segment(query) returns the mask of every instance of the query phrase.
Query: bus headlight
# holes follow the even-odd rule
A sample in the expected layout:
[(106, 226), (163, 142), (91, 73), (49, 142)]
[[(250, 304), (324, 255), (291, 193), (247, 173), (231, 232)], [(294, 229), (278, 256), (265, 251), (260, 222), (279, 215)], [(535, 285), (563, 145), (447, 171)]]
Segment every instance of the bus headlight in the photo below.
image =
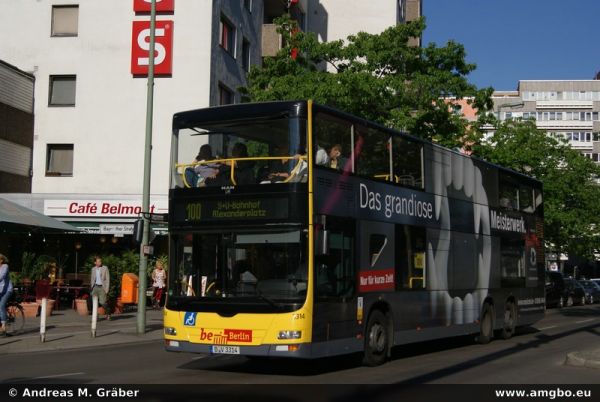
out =
[(299, 339), (301, 338), (301, 331), (283, 330), (285, 331), (279, 331), (278, 338), (280, 340)]
[(165, 327), (164, 330), (164, 332), (166, 335), (175, 336), (177, 335), (177, 330), (175, 328), (171, 327)]

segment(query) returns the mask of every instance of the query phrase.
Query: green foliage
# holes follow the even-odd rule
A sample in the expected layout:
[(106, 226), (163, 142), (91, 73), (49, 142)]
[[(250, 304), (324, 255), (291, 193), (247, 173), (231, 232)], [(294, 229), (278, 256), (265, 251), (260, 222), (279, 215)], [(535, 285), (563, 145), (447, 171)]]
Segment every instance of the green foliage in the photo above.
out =
[(39, 279), (47, 279), (51, 267), (56, 264), (56, 259), (51, 256), (45, 255), (36, 256), (36, 253), (26, 251), (22, 253), (21, 264), (20, 279), (38, 280)]
[[(414, 135), (452, 147), (462, 143), (464, 135), (470, 126), (462, 116), (453, 113), (443, 98), (452, 96), (457, 98), (472, 97), (473, 103), (481, 112), (491, 108), (491, 88), (479, 90), (465, 78), (476, 66), (465, 62), (466, 53), (462, 45), (451, 41), (441, 48), (431, 44), (424, 48), (409, 46), (408, 42), (411, 37), (420, 37), (425, 27), (424, 19), (393, 26), (378, 34), (359, 33), (348, 37), (346, 41), (319, 42), (313, 33), (296, 32), (295, 23), (287, 15), (276, 20), (285, 45), (275, 57), (265, 58), (262, 67), (253, 66), (248, 77), (249, 85), (239, 90), (253, 101), (312, 99), (316, 102), (332, 106), (393, 128), (409, 131)], [(296, 59), (291, 57), (293, 48), (298, 50)]]
[(21, 273), (19, 272), (9, 271), (9, 276), (11, 283), (16, 284), (20, 282), (21, 277)]
[(565, 140), (550, 136), (543, 131), (537, 129), (533, 121), (508, 120), (498, 125), (496, 132), (487, 142), (475, 147), (475, 154), (493, 162), (532, 176), (543, 182), (544, 188), (544, 200), (545, 238), (557, 251), (579, 256), (593, 258), (593, 254), (599, 252), (598, 233), (597, 228), (600, 228), (600, 187), (596, 181), (600, 176), (600, 167), (568, 146)]
[(21, 262), (21, 276), (24, 280), (26, 278), (33, 279), (35, 263), (36, 258), (36, 254), (32, 252), (25, 251), (22, 255)]

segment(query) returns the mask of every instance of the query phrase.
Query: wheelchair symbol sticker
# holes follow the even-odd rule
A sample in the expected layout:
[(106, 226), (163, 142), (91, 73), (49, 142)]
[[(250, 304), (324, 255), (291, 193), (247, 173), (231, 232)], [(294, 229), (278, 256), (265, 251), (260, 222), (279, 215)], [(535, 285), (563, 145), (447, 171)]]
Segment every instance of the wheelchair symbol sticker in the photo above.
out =
[(187, 326), (195, 326), (196, 318), (196, 314), (198, 313), (192, 312), (186, 312), (184, 316), (184, 325)]

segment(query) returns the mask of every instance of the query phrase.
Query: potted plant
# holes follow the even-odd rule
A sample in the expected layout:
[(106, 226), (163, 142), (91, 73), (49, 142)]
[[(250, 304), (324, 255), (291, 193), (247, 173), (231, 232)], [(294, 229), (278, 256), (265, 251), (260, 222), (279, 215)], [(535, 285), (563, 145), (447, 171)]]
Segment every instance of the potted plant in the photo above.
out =
[(40, 307), (33, 296), (28, 296), (23, 298), (22, 302), (20, 303), (23, 309), (24, 315), (25, 317), (30, 318), (35, 317), (39, 314), (38, 313)]
[(89, 315), (88, 304), (89, 293), (86, 292), (78, 296), (75, 300), (75, 307), (79, 315), (85, 316)]

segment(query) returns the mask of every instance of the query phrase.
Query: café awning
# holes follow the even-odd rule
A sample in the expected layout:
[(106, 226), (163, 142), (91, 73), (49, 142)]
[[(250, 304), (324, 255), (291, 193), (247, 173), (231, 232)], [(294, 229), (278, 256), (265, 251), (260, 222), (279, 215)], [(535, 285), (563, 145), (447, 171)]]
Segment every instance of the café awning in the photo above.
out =
[(34, 228), (41, 228), (52, 231), (80, 231), (77, 228), (58, 220), (2, 198), (0, 198), (0, 226), (5, 225), (19, 225)]

